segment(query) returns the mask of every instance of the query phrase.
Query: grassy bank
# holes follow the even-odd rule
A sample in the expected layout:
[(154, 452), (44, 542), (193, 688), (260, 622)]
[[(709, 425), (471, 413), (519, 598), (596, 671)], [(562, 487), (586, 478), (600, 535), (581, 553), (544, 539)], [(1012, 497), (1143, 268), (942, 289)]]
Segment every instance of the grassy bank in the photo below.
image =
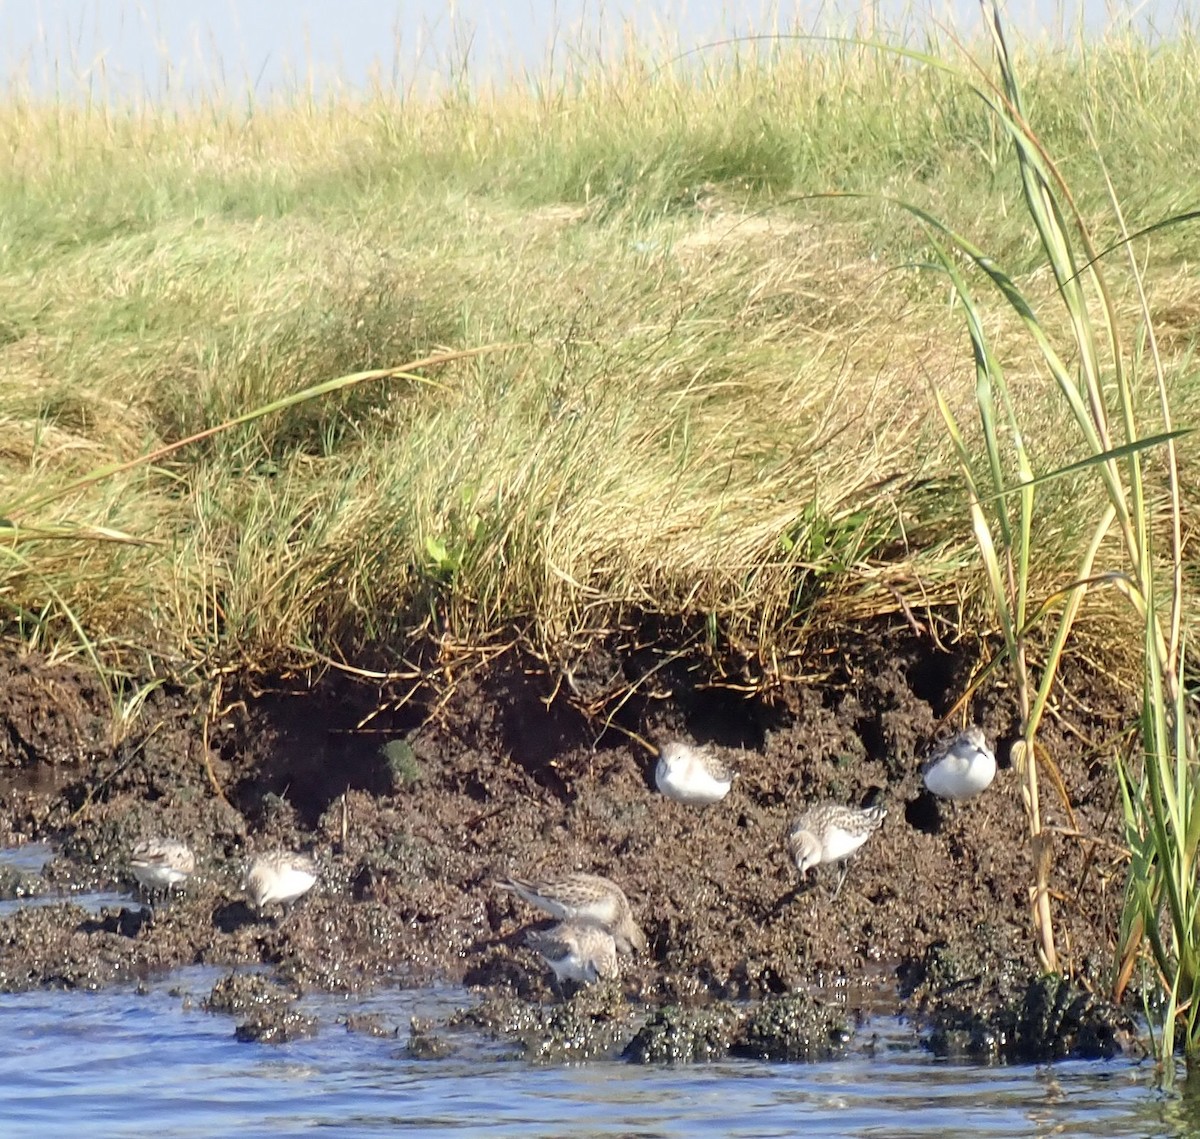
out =
[[(925, 207), (999, 260), (1037, 304), (1052, 302), (1007, 144), (965, 81), (896, 56), (792, 42), (753, 64), (691, 59), (673, 69), (636, 59), (559, 85), (424, 103), (377, 95), (357, 101), (139, 111), (38, 104), (12, 94), (0, 110), (0, 514), (9, 520), (0, 578), (6, 632), (46, 648), (77, 646), (82, 631), (109, 658), (145, 659), (174, 672), (236, 664), (266, 667), (315, 652), (361, 660), (366, 646), (406, 647), (414, 633), (479, 647), (517, 625), (546, 656), (568, 659), (633, 612), (663, 613), (777, 665), (815, 626), (908, 607), (942, 606), (942, 620), (984, 633), (993, 627), (951, 444), (928, 392), (934, 384), (968, 424), (975, 382), (970, 347), (920, 225), (881, 199), (812, 199), (823, 191), (880, 193)], [(1065, 54), (1020, 54), (1027, 111), (1103, 245), (1116, 238), (1098, 152), (1133, 230), (1196, 204), (1185, 158), (1200, 150), (1198, 45), (1188, 37), (1164, 49), (1118, 39)], [(1194, 423), (1200, 396), (1188, 355), (1200, 318), (1196, 229), (1177, 225), (1138, 244), (1178, 425)], [(1061, 401), (1000, 306), (984, 298), (1039, 474), (1077, 457)], [(453, 349), (495, 348), (404, 379), (371, 381), (245, 424), (146, 464), (77, 485), (79, 480), (330, 378)], [(1039, 498), (1032, 591), (1058, 589), (1091, 538), (1077, 503), (1099, 493), (1094, 472), (1048, 483)], [(1110, 282), (1134, 337), (1138, 298), (1116, 256)], [(1098, 592), (1084, 614), (1119, 654), (1108, 619), (1122, 608)], [(1193, 509), (1195, 442), (1181, 440), (1185, 509)]]

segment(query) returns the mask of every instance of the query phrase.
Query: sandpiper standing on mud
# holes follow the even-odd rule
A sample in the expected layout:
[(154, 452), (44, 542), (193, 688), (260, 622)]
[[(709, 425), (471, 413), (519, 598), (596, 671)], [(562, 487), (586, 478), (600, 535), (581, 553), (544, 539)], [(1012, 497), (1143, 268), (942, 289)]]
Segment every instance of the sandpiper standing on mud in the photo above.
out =
[(195, 870), (195, 855), (187, 845), (177, 840), (158, 837), (153, 837), (140, 842), (133, 847), (129, 862), (130, 870), (139, 885), (139, 890), (148, 892), (151, 896), (160, 889), (168, 894), (174, 886), (182, 885)]
[(307, 892), (317, 881), (318, 869), (314, 859), (308, 854), (282, 852), (274, 852), (253, 856), (247, 867), (242, 886), (260, 917), (266, 906), (278, 903), (286, 910), (290, 904)]
[(970, 799), (982, 793), (993, 781), (997, 768), (996, 759), (981, 728), (973, 725), (939, 744), (930, 754), (921, 768), (924, 785), (934, 796), (955, 801)]
[(707, 748), (693, 746), (681, 741), (669, 741), (661, 749), (655, 772), (656, 787), (665, 796), (689, 805), (706, 806), (721, 801), (729, 792), (734, 775), (731, 769)]
[(550, 966), (558, 983), (567, 980), (586, 984), (619, 976), (619, 971), (615, 940), (608, 930), (593, 922), (571, 920), (562, 922), (547, 930), (529, 930), (525, 938), (526, 944), (540, 954)]
[(533, 879), (510, 878), (495, 882), (501, 888), (516, 893), (527, 902), (560, 919), (588, 922), (601, 926), (612, 935), (619, 950), (624, 953), (644, 950), (647, 945), (645, 935), (634, 921), (628, 900), (619, 886), (604, 876), (575, 872), (556, 877)]
[(803, 879), (811, 867), (833, 862), (840, 862), (841, 872), (833, 897), (838, 897), (848, 871), (848, 860), (882, 824), (887, 812), (881, 805), (864, 808), (856, 808), (834, 803), (822, 803), (808, 807), (793, 823), (787, 835), (787, 846)]

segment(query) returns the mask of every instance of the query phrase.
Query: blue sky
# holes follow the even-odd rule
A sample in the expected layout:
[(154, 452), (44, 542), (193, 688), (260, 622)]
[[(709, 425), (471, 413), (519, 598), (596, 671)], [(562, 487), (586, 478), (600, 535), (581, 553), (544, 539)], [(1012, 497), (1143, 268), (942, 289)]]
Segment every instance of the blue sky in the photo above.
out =
[[(0, 77), (41, 94), (166, 97), (206, 90), (267, 95), (305, 86), (362, 88), (376, 79), (387, 85), (421, 89), (450, 79), (465, 57), (473, 80), (548, 74), (552, 61), (561, 65), (575, 48), (588, 58), (619, 53), (625, 25), (646, 45), (685, 49), (730, 36), (778, 29), (844, 33), (873, 8), (879, 29), (920, 41), (929, 27), (953, 26), (968, 33), (978, 19), (975, 0), (744, 0), (740, 2), (679, 0), (393, 0), (181, 0), (0, 0)], [(1146, 34), (1168, 36), (1185, 20), (1193, 20), (1199, 0), (1146, 0), (1141, 4), (1080, 0), (1015, 0), (1002, 6), (1010, 24), (1023, 36), (1068, 43), (1131, 23)]]

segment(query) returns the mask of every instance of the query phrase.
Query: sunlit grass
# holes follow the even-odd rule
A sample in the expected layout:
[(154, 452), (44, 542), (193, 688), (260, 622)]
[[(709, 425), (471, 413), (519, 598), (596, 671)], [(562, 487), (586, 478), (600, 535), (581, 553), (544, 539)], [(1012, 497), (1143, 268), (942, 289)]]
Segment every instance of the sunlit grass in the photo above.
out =
[[(77, 643), (69, 610), (102, 654), (148, 649), (167, 672), (405, 650), (414, 636), (470, 647), (519, 631), (538, 652), (564, 663), (621, 622), (661, 613), (774, 670), (818, 627), (878, 613), (945, 605), (966, 634), (990, 635), (994, 620), (963, 514), (953, 451), (927, 395), (932, 382), (958, 414), (974, 402), (973, 361), (944, 288), (902, 268), (931, 258), (928, 236), (908, 214), (875, 201), (813, 201), (816, 191), (879, 192), (918, 203), (1004, 261), (1034, 300), (1050, 297), (1002, 137), (978, 100), (957, 78), (863, 48), (794, 42), (755, 62), (693, 58), (665, 68), (638, 56), (545, 86), (423, 101), (378, 94), (259, 107), (85, 108), (9, 96), (0, 121), (0, 514), (23, 527), (80, 527), (79, 541), (22, 535), (0, 582), (8, 632), (46, 646)], [(1020, 58), (1028, 106), (1101, 241), (1116, 236), (1089, 129), (1134, 228), (1188, 205), (1177, 156), (1197, 151), (1195, 42), (1151, 50), (1133, 40)], [(429, 385), (381, 380), (240, 425), (153, 463), (59, 493), (88, 471), (134, 458), (336, 376), (486, 344), (506, 348), (428, 371)], [(1186, 267), (1197, 240), (1182, 227), (1156, 235), (1143, 268), (1152, 310), (1174, 321), (1165, 374), (1182, 419), (1197, 405), (1186, 359), (1200, 297)], [(1031, 410), (1025, 443), (1036, 456), (1082, 457), (1032, 355), (998, 310), (982, 304), (1015, 397)], [(1036, 597), (1078, 564), (1091, 534), (1074, 508), (1084, 476), (1045, 488), (1028, 586)], [(1113, 297), (1126, 318), (1138, 315), (1133, 283), (1114, 270)], [(99, 526), (131, 540), (96, 541)]]

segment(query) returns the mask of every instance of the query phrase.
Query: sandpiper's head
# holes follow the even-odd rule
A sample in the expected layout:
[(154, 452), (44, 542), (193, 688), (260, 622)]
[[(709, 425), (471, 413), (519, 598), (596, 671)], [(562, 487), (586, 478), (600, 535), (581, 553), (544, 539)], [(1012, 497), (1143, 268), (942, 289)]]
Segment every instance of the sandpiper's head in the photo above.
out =
[(811, 831), (804, 829), (800, 829), (789, 834), (787, 840), (788, 849), (796, 865), (799, 872), (803, 877), (810, 868), (818, 865), (821, 861), (822, 849), (821, 843)]
[(629, 954), (635, 951), (644, 952), (647, 948), (648, 944), (645, 934), (632, 918), (631, 914), (626, 914), (613, 931), (613, 937), (619, 950), (624, 953)]
[(960, 733), (960, 737), (966, 741), (977, 750), (982, 751), (990, 751), (983, 729), (977, 725), (972, 724)]
[(576, 953), (585, 960), (589, 980), (593, 981), (619, 977), (620, 973), (616, 939), (607, 931), (600, 927), (583, 926), (579, 929), (574, 938)]
[(688, 761), (694, 754), (694, 749), (681, 740), (671, 740), (662, 745), (659, 751), (658, 767), (660, 771), (673, 768)]
[(615, 943), (611, 943), (595, 955), (593, 963), (597, 979), (604, 980), (619, 977), (620, 969), (616, 953)]

